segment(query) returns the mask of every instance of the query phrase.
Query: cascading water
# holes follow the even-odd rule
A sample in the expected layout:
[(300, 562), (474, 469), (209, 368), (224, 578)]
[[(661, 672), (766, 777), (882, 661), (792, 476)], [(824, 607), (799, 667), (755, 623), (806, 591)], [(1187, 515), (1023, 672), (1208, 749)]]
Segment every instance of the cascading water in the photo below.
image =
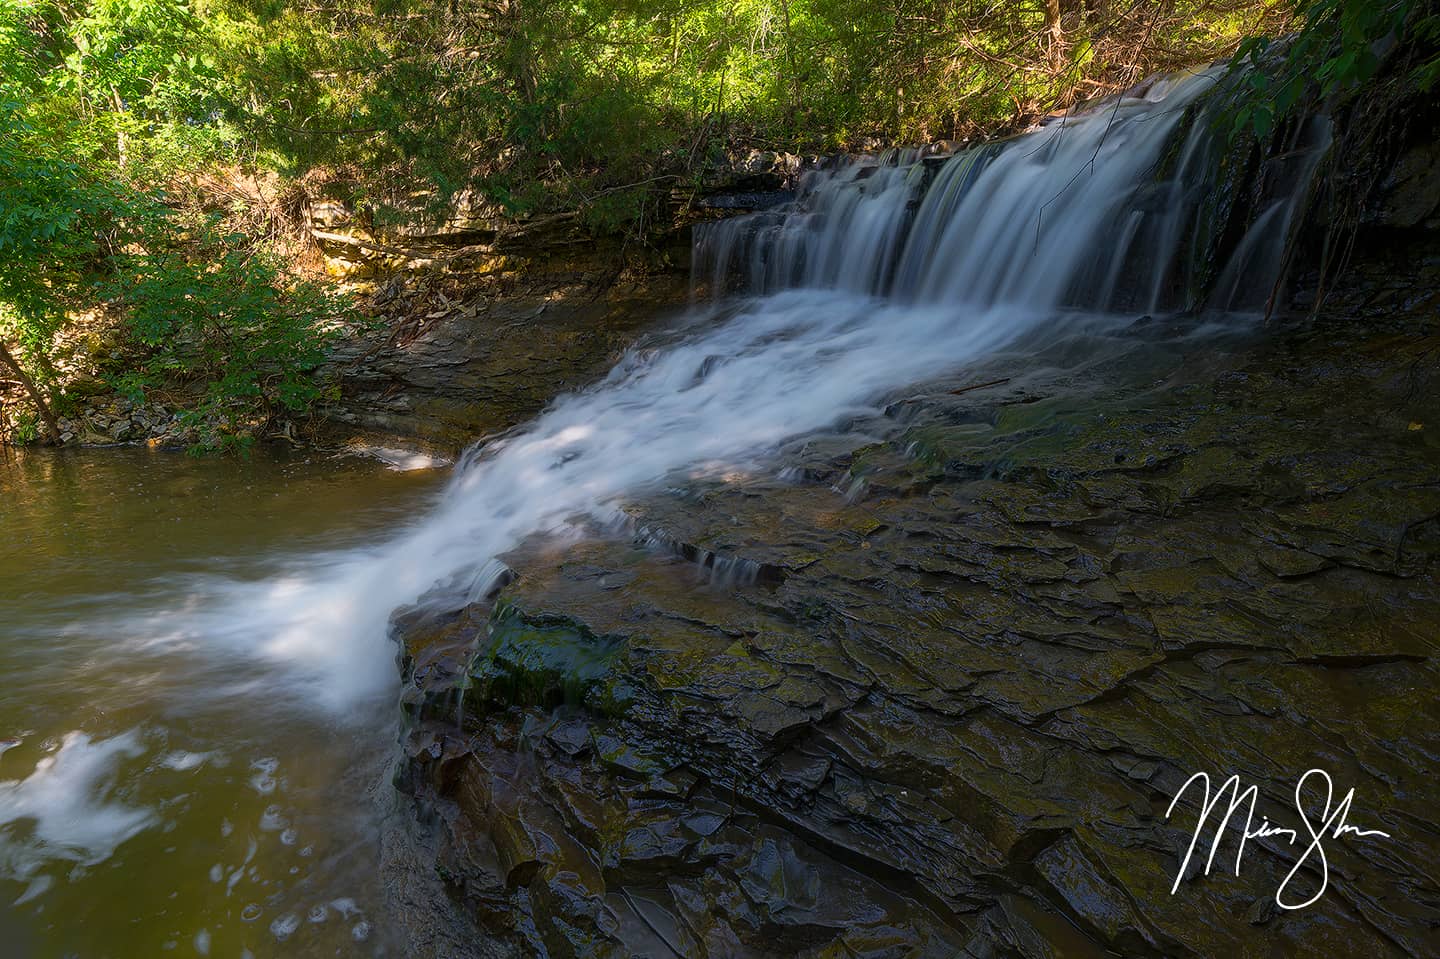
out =
[[(765, 462), (789, 439), (874, 415), (887, 392), (953, 372), (1018, 342), (1060, 338), (1067, 323), (1129, 323), (1138, 314), (1207, 303), (1213, 309), (1261, 308), (1274, 285), (1279, 256), (1327, 137), (1318, 120), (1254, 178), (1264, 186), (1221, 235), (1208, 211), (1224, 204), (1202, 99), (1212, 75), (1156, 82), (1143, 93), (1005, 141), (942, 159), (899, 154), (809, 176), (796, 202), (786, 209), (720, 222), (696, 231), (696, 282), (714, 295), (658, 348), (632, 351), (601, 383), (558, 400), (528, 426), (470, 451), (424, 518), (366, 548), (350, 537), (325, 539), (334, 545), (219, 558), (205, 541), (176, 576), (117, 584), (109, 568), (63, 605), (46, 605), (42, 586), (20, 577), (20, 615), (0, 601), (6, 652), (70, 650), (87, 679), (74, 684), (64, 656), (31, 674), (13, 662), (7, 675), (25, 677), (27, 723), (0, 751), (12, 750), (0, 779), (0, 880), (23, 883), (19, 901), (38, 912), (66, 893), (71, 904), (120, 899), (90, 896), (84, 873), (136, 849), (130, 868), (173, 851), (165, 837), (178, 823), (191, 847), (213, 855), (203, 884), (187, 874), (175, 896), (205, 890), (220, 906), (192, 909), (207, 924), (184, 933), (201, 955), (223, 941), (234, 955), (260, 919), (277, 942), (364, 940), (370, 927), (351, 891), (368, 889), (352, 849), (375, 830), (365, 810), (326, 796), (321, 761), (376, 776), (385, 721), (375, 707), (397, 679), (386, 626), (393, 610), (410, 603), (450, 609), (486, 593), (504, 574), (503, 556), (533, 535), (572, 535), (595, 518), (614, 529), (622, 499), (655, 484), (787, 465)], [(51, 698), (114, 674), (102, 722), (52, 714)], [(177, 526), (157, 536), (163, 513), (124, 526), (130, 543), (175, 549)], [(263, 527), (265, 516), (238, 519), (216, 495), (205, 520)], [(334, 466), (311, 463), (308, 484), (330, 481)], [(206, 486), (186, 480), (175, 493), (188, 498)], [(137, 701), (153, 695), (159, 703), (141, 719)], [(66, 499), (66, 483), (45, 483), (48, 495)], [(53, 515), (81, 514), (65, 501)], [(351, 745), (334, 739), (341, 720)]]
[(1205, 302), (1193, 260), (1207, 252), (1207, 200), (1221, 184), (1214, 128), (1221, 112), (1214, 100), (1201, 99), (1218, 83), (1220, 70), (1156, 80), (1138, 94), (1005, 141), (980, 145), (951, 157), (922, 160), (904, 153), (853, 164), (837, 172), (807, 174), (795, 202), (780, 210), (708, 224), (696, 233), (696, 281), (716, 293), (739, 287), (757, 294), (795, 288), (835, 289), (886, 297), (898, 303), (983, 307), (1004, 304), (1033, 309), (1137, 310), (1155, 312), (1205, 305), (1218, 310), (1262, 309), (1272, 290), (1280, 255), (1316, 165), (1330, 145), (1328, 121), (1317, 117), (1299, 132), (1291, 148), (1271, 162), (1270, 189)]
[[(785, 440), (868, 410), (885, 391), (944, 373), (1074, 311), (1152, 311), (1185, 306), (1208, 191), (1215, 190), (1209, 128), (1197, 101), (1215, 84), (1213, 72), (1157, 81), (1143, 92), (1002, 142), (981, 146), (941, 161), (904, 155), (809, 176), (798, 200), (787, 209), (716, 223), (696, 232), (697, 279), (718, 295), (740, 285), (758, 296), (713, 306), (688, 335), (660, 350), (632, 353), (593, 389), (559, 399), (527, 428), (470, 452), (428, 518), (380, 548), (306, 557), (288, 572), (258, 581), (194, 583), (188, 607), (123, 628), (208, 642), (221, 640), (285, 664), (285, 673), (338, 706), (388, 687), (395, 679), (386, 633), (389, 613), (407, 603), (456, 604), (485, 591), (501, 568), (495, 561), (531, 534), (570, 531), (579, 518), (613, 516), (618, 497), (676, 473), (753, 463)], [(1212, 307), (1260, 309), (1273, 286), (1277, 256), (1328, 136), (1317, 125), (1285, 160), (1284, 188), (1259, 211), (1221, 272)]]

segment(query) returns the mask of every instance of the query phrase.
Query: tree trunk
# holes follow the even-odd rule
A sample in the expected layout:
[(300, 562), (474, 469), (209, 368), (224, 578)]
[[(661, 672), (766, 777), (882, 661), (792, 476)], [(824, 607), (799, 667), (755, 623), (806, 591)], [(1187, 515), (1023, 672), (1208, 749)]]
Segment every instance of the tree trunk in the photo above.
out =
[(791, 15), (789, 4), (789, 0), (781, 0), (781, 7), (784, 20), (785, 46), (791, 93), (791, 112), (798, 114), (800, 109), (800, 79), (796, 65)]
[(128, 139), (124, 127), (124, 120), (125, 106), (113, 83), (110, 88), (112, 104), (117, 117), (116, 121), (117, 127), (116, 133), (118, 166), (123, 171), (127, 165), (128, 145)]
[(1061, 22), (1061, 0), (1047, 0), (1046, 13), (1046, 24), (1049, 35), (1050, 54), (1053, 66), (1058, 67), (1060, 63), (1064, 42), (1063, 28)]
[(0, 342), (0, 361), (11, 368), (36, 405), (49, 432), (51, 441), (57, 444), (60, 442), (60, 429), (42, 394), (32, 379), (11, 354), (3, 342)]

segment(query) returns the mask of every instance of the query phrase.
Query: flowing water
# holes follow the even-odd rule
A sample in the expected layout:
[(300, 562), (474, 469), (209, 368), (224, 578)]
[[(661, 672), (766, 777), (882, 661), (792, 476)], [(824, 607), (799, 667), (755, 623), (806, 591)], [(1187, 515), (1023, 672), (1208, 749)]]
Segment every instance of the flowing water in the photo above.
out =
[[(385, 623), (395, 607), (418, 601), (449, 607), (486, 592), (502, 573), (503, 554), (534, 533), (573, 534), (589, 519), (612, 520), (622, 495), (698, 473), (784, 468), (772, 455), (785, 440), (873, 413), (888, 391), (960, 368), (1018, 339), (1192, 305), (1211, 152), (1207, 123), (1187, 120), (1214, 77), (1203, 74), (1155, 84), (1141, 95), (942, 162), (897, 156), (813, 176), (792, 208), (714, 225), (696, 236), (697, 283), (712, 290), (748, 293), (696, 308), (658, 347), (634, 350), (598, 385), (558, 400), (529, 426), (470, 451), (419, 521), (397, 525), (385, 502), (415, 503), (415, 481), (336, 470), (333, 464), (233, 469), (230, 465), (144, 464), (162, 486), (199, 487), (182, 498), (105, 469), (102, 457), (22, 463), (19, 497), (7, 493), (5, 580), (5, 638), (6, 716), (18, 745), (0, 761), (0, 877), (13, 884), (12, 929), (55, 954), (150, 955), (155, 942), (202, 953), (220, 941), (315, 955), (363, 932), (373, 867), (365, 789), (392, 738), (382, 706), (397, 680)], [(1204, 302), (1221, 310), (1261, 310), (1273, 287), (1281, 248), (1327, 137), (1322, 124), (1302, 133), (1268, 178), (1280, 185), (1221, 264)], [(287, 503), (269, 503), (277, 483)]]
[(356, 700), (344, 714), (313, 707), (323, 692), (287, 676), (221, 638), (249, 634), (247, 609), (231, 607), (231, 624), (185, 625), (184, 612), (221, 582), (280, 581), (317, 549), (350, 547), (383, 536), (427, 501), (436, 480), (323, 457), (232, 461), (122, 449), (23, 454), (0, 463), (0, 925), (0, 956), (152, 957), (166, 955), (390, 955), (381, 926), (376, 834), (396, 718), (391, 701)]
[(883, 296), (897, 303), (981, 309), (962, 323), (985, 322), (984, 308), (1001, 303), (1043, 312), (1061, 309), (1153, 313), (1196, 307), (1222, 311), (1263, 309), (1273, 291), (1281, 254), (1314, 170), (1331, 143), (1327, 119), (1316, 117), (1296, 131), (1283, 154), (1268, 159), (1261, 180), (1269, 188), (1249, 227), (1208, 285), (1203, 283), (1216, 191), (1226, 189), (1215, 166), (1221, 155), (1215, 129), (1224, 117), (1212, 93), (1221, 74), (1213, 70), (1159, 79), (1138, 96), (1121, 98), (1085, 114), (1064, 117), (1023, 136), (974, 147), (952, 157), (923, 162), (901, 152), (806, 176), (798, 202), (772, 213), (714, 223), (697, 236), (697, 275), (712, 291), (820, 288)]

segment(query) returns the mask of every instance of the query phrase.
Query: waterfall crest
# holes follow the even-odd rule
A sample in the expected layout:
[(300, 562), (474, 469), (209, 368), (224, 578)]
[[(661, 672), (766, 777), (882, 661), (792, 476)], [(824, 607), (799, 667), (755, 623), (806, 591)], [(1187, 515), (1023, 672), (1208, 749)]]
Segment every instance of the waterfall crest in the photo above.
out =
[(760, 294), (795, 288), (835, 289), (886, 297), (903, 303), (1155, 312), (1204, 307), (1220, 310), (1263, 309), (1275, 282), (1280, 257), (1316, 164), (1329, 146), (1328, 124), (1317, 119), (1299, 133), (1292, 148), (1270, 164), (1268, 191), (1220, 269), (1204, 276), (1201, 258), (1210, 252), (1215, 191), (1223, 189), (1214, 129), (1221, 112), (1213, 92), (1223, 71), (1216, 69), (1155, 80), (1143, 89), (1016, 137), (973, 147), (947, 158), (920, 158), (911, 152), (864, 159), (836, 171), (811, 171), (802, 181), (796, 201), (781, 209), (702, 225), (695, 240), (695, 281), (715, 296), (735, 289)]

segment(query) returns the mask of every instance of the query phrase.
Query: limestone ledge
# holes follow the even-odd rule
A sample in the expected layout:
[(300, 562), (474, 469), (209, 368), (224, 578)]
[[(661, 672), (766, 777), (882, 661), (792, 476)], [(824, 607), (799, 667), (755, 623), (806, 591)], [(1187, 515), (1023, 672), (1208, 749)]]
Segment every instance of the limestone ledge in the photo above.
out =
[[(1440, 919), (1434, 782), (1440, 743), (1434, 652), (1440, 632), (1440, 329), (1410, 318), (1289, 325), (1284, 335), (1234, 338), (1198, 357), (1173, 323), (1028, 346), (1015, 354), (903, 393), (860, 432), (887, 437), (862, 449), (815, 437), (780, 451), (773, 472), (636, 497), (629, 536), (603, 533), (561, 550), (535, 540), (507, 558), (516, 578), (488, 601), (440, 616), (399, 615), (408, 721), (400, 783), (438, 840), (435, 865), (466, 915), (521, 956), (733, 956), (1434, 955)], [(1167, 822), (1164, 810), (1187, 777), (1198, 770), (1259, 785), (1261, 811), (1284, 819), (1297, 776), (1314, 765), (1356, 791), (1355, 822), (1389, 830), (1397, 840), (1329, 843), (1330, 890), (1305, 911), (1277, 911), (1271, 897), (1301, 850), (1274, 839), (1252, 841), (1239, 878), (1227, 867), (1169, 893), (1196, 809)]]

